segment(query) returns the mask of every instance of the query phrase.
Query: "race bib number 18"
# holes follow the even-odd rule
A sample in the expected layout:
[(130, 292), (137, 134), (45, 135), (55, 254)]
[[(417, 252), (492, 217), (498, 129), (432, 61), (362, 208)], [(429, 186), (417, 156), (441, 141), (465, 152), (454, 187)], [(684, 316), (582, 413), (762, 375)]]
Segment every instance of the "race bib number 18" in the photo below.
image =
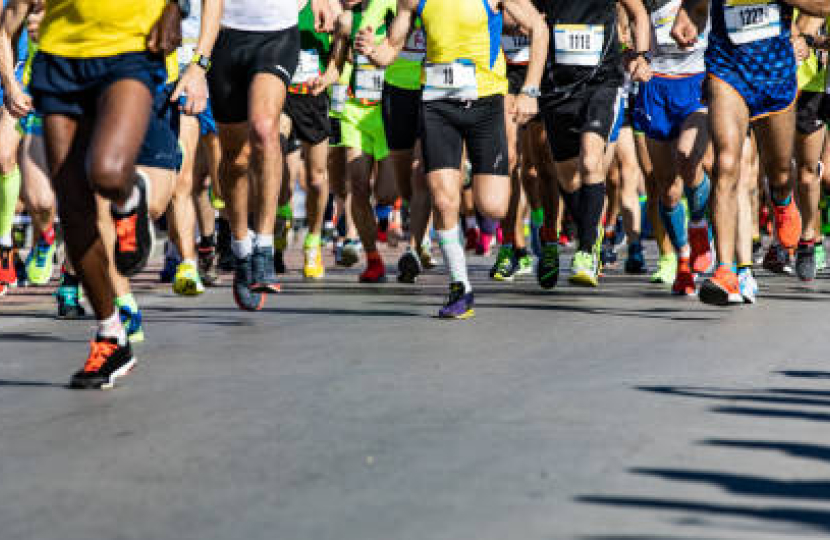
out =
[(775, 37), (781, 34), (780, 6), (772, 0), (724, 0), (724, 18), (729, 36), (732, 42), (738, 45)]
[(363, 56), (358, 56), (355, 63), (356, 67), (355, 74), (355, 97), (362, 100), (375, 101), (381, 100), (384, 81), (385, 70), (377, 68), (373, 65)]
[(570, 24), (556, 24), (554, 30), (555, 60), (556, 64), (563, 65), (592, 67), (601, 64), (604, 41), (604, 27), (600, 25)]
[(440, 99), (451, 99), (463, 101), (477, 100), (478, 95), (475, 65), (470, 62), (456, 61), (451, 63), (424, 63), (425, 82), (423, 90), (423, 100), (428, 101)]

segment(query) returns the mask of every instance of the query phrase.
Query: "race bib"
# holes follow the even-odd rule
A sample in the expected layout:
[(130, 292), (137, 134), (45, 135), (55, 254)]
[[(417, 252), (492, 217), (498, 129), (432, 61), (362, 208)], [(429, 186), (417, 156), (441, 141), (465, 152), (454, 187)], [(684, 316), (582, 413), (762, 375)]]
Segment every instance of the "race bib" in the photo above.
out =
[(560, 65), (581, 66), (590, 67), (597, 66), (601, 63), (604, 41), (604, 27), (600, 25), (574, 24), (557, 24), (554, 28), (555, 62)]
[(530, 37), (523, 35), (502, 35), (501, 42), (507, 63), (513, 65), (528, 65), (530, 58)]
[(775, 37), (781, 35), (781, 19), (780, 6), (772, 0), (724, 0), (724, 18), (728, 34), (732, 42), (738, 45)]
[(681, 4), (679, 0), (676, 0), (651, 13), (651, 19), (655, 34), (655, 49), (658, 54), (676, 54), (684, 52), (677, 44), (671, 36), (671, 31)]
[(365, 56), (360, 55), (356, 57), (355, 67), (355, 86), (354, 90), (356, 99), (371, 101), (381, 101), (384, 80), (385, 70), (378, 68), (370, 63)]
[(182, 38), (182, 44), (177, 51), (177, 57), (179, 65), (188, 65), (191, 61), (194, 55), (197, 44), (197, 40), (194, 36), (193, 38)]
[(450, 63), (424, 63), (425, 81), (423, 91), (423, 101), (429, 101), (443, 99), (449, 99), (463, 101), (477, 100), (478, 96), (478, 91), (475, 66), (471, 61), (457, 60)]
[(347, 100), (348, 92), (348, 85), (344, 84), (336, 84), (332, 86), (331, 97), (331, 110), (336, 113), (341, 113), (344, 111)]
[(303, 84), (307, 83), (320, 75), (320, 60), (317, 50), (301, 50), (297, 67), (291, 81), (291, 85)]
[(402, 51), (399, 57), (405, 60), (419, 63), (423, 61), (426, 53), (426, 37), (422, 28), (415, 28), (409, 35)]

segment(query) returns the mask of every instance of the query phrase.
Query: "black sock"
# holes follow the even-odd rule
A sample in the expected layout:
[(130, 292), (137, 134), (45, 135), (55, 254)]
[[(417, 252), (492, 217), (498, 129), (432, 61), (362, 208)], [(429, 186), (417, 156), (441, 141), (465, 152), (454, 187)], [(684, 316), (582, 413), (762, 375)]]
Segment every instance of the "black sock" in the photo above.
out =
[(516, 248), (514, 252), (515, 256), (517, 259), (522, 258), (528, 255), (528, 252), (526, 248)]
[(598, 184), (583, 185), (581, 189), (581, 196), (579, 213), (576, 217), (579, 228), (579, 250), (590, 252), (597, 240), (599, 226), (605, 201), (605, 183)]
[(206, 236), (202, 235), (200, 238), (199, 247), (205, 249), (215, 247), (216, 243), (215, 234)]
[(568, 193), (563, 190), (560, 190), (561, 194), (567, 210), (571, 217), (572, 221), (577, 226), (577, 235), (579, 235), (580, 222), (578, 217), (581, 213), (580, 202), (581, 204), (581, 195), (582, 187), (571, 193)]

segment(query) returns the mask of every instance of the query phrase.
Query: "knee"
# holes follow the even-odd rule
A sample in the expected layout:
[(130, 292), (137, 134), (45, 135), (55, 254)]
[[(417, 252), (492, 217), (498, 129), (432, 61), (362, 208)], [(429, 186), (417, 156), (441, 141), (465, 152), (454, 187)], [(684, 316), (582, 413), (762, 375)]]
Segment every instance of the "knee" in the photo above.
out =
[(225, 183), (234, 182), (247, 173), (250, 160), (250, 150), (246, 147), (242, 148), (226, 149), (222, 151), (220, 182)]
[(271, 151), (280, 148), (280, 126), (278, 120), (265, 116), (258, 118), (254, 118), (251, 122), (251, 141), (254, 148), (265, 151)]
[(800, 186), (809, 187), (813, 187), (814, 185), (818, 185), (820, 179), (819, 176), (820, 168), (818, 162), (814, 164), (805, 163), (799, 166), (798, 175), (798, 182)]
[(442, 216), (449, 217), (458, 214), (460, 206), (460, 196), (453, 196), (452, 194), (444, 192), (433, 193), (433, 203), (435, 211)]
[(507, 216), (508, 210), (509, 202), (507, 197), (501, 197), (494, 193), (483, 193), (477, 194), (476, 201), (476, 206), (482, 215), (495, 220), (503, 219)]
[(91, 184), (94, 190), (106, 198), (118, 200), (128, 197), (130, 192), (128, 179), (135, 174), (135, 166), (118, 156), (97, 156), (88, 162), (87, 173)]
[(306, 177), (307, 186), (309, 190), (319, 193), (323, 191), (328, 185), (328, 177), (326, 167), (319, 167), (311, 166)]
[(737, 179), (740, 169), (740, 161), (736, 154), (724, 151), (719, 154), (716, 159), (715, 164), (717, 175), (717, 185), (722, 186), (733, 185), (737, 183)]

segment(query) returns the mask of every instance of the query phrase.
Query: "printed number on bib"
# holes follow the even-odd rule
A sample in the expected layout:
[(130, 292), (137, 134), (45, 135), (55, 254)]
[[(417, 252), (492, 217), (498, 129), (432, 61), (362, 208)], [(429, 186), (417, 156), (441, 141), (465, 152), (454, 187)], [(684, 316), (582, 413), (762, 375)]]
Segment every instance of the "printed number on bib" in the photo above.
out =
[(751, 3), (739, 0), (724, 0), (724, 17), (728, 33), (732, 42), (739, 45), (779, 36), (781, 32), (781, 21), (780, 6), (772, 0), (755, 0)]
[(426, 38), (422, 28), (415, 28), (409, 35), (400, 56), (400, 58), (405, 60), (419, 63), (423, 61), (426, 53)]
[(424, 64), (425, 81), (423, 92), (423, 100), (428, 101), (442, 99), (450, 99), (464, 101), (474, 100), (478, 98), (477, 83), (475, 65), (468, 61), (457, 60), (451, 63), (428, 63)]
[(563, 65), (592, 67), (600, 64), (602, 57), (604, 41), (604, 27), (600, 25), (557, 24), (554, 29), (555, 53), (556, 64)]
[(530, 40), (528, 36), (521, 35), (502, 35), (501, 42), (507, 62), (512, 65), (528, 65), (530, 58)]
[(298, 65), (290, 84), (305, 84), (319, 76), (320, 72), (320, 65), (319, 56), (316, 50), (301, 50), (300, 53)]
[(336, 84), (332, 86), (331, 99), (331, 110), (336, 113), (341, 113), (344, 111), (347, 100), (348, 90), (348, 85), (342, 84)]
[(381, 100), (384, 81), (384, 77), (385, 71), (376, 67), (370, 63), (366, 57), (361, 55), (356, 58), (355, 83), (355, 97), (360, 100), (377, 101)]

